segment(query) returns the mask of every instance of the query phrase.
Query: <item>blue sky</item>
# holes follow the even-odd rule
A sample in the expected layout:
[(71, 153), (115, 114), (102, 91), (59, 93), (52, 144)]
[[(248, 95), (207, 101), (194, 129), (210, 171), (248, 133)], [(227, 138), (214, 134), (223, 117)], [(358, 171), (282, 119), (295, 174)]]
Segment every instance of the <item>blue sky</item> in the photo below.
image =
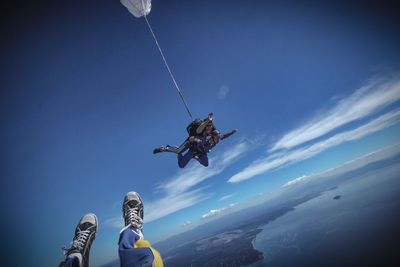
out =
[[(237, 128), (239, 132), (216, 147), (210, 154), (211, 164), (206, 169), (193, 160), (184, 171), (178, 169), (176, 158), (173, 154), (152, 155), (152, 148), (162, 144), (177, 145), (186, 138), (185, 128), (190, 120), (173, 86), (144, 20), (133, 17), (118, 1), (40, 2), (10, 7), (9, 15), (2, 18), (2, 31), (5, 38), (1, 51), (2, 84), (0, 107), (2, 125), (1, 140), (2, 145), (1, 196), (2, 210), (7, 213), (2, 234), (13, 256), (20, 238), (28, 239), (30, 261), (13, 265), (37, 266), (37, 262), (45, 259), (44, 266), (51, 266), (62, 257), (60, 248), (71, 240), (75, 225), (84, 213), (93, 212), (99, 216), (100, 230), (92, 251), (92, 264), (99, 265), (117, 257), (116, 243), (121, 222), (121, 203), (125, 193), (132, 190), (139, 191), (145, 202), (145, 237), (154, 242), (203, 222), (202, 215), (206, 217), (232, 204), (242, 203), (262, 193), (274, 191), (290, 180), (331, 168), (365, 154), (399, 142), (400, 54), (400, 38), (397, 27), (396, 9), (388, 3), (372, 4), (284, 1), (195, 1), (154, 1), (149, 19), (192, 112), (195, 117), (205, 117), (211, 110), (215, 115), (215, 123), (222, 132)], [(188, 228), (181, 227), (190, 220)]]

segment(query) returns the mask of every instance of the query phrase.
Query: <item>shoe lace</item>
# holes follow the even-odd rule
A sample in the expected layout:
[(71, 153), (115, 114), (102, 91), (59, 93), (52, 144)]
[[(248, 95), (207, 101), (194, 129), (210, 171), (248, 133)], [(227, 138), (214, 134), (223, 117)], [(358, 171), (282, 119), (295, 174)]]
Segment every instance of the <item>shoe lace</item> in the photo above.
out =
[(90, 233), (90, 229), (84, 230), (80, 230), (78, 227), (77, 231), (76, 236), (73, 241), (72, 243), (71, 241), (70, 247), (64, 247), (62, 248), (64, 252), (65, 255), (69, 253), (72, 250), (82, 250), (84, 247), (88, 237)]
[(132, 225), (133, 226), (138, 229), (141, 229), (143, 224), (143, 222), (142, 218), (138, 215), (139, 211), (139, 207), (135, 207), (133, 208), (128, 208), (126, 212), (127, 219), (127, 223)]

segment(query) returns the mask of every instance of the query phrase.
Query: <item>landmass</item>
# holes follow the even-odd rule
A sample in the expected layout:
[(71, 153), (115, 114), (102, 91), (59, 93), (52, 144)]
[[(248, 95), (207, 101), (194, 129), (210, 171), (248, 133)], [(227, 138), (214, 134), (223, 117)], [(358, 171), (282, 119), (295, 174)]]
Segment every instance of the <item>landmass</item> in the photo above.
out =
[[(162, 254), (164, 258), (165, 266), (181, 267), (194, 266), (227, 266), (231, 267), (242, 266), (247, 266), (263, 259), (264, 257), (263, 253), (254, 248), (253, 242), (257, 235), (263, 230), (260, 227), (282, 216), (288, 212), (294, 210), (294, 207), (315, 197), (319, 196), (319, 194), (313, 194), (313, 195), (291, 201), (280, 207), (269, 211), (258, 210), (262, 215), (250, 218), (238, 224), (191, 241), (174, 248)], [(169, 242), (173, 242), (171, 239)]]
[(263, 259), (263, 254), (253, 248), (252, 241), (261, 230), (262, 229), (236, 229), (236, 230), (224, 232), (210, 237), (197, 240), (176, 249), (170, 253), (164, 259), (166, 266), (174, 266), (178, 267), (183, 266), (245, 266), (257, 261)]

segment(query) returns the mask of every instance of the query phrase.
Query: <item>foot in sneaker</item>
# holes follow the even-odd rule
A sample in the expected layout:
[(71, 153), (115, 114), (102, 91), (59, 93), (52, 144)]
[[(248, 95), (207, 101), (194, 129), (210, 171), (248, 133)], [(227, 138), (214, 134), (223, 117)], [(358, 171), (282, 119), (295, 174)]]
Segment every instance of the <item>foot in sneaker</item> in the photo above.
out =
[(161, 146), (159, 147), (158, 147), (153, 150), (153, 154), (164, 152), (166, 148), (165, 146)]
[(70, 248), (63, 248), (65, 254), (67, 258), (72, 257), (78, 257), (80, 264), (80, 266), (85, 267), (89, 267), (89, 256), (90, 248), (96, 235), (98, 227), (98, 222), (97, 218), (95, 214), (90, 213), (83, 216), (79, 222), (75, 230), (75, 234), (72, 242)]
[(125, 227), (133, 227), (134, 229), (141, 230), (143, 226), (144, 209), (142, 200), (140, 196), (137, 192), (128, 192), (125, 197), (124, 199), (123, 206), (123, 215), (125, 223)]

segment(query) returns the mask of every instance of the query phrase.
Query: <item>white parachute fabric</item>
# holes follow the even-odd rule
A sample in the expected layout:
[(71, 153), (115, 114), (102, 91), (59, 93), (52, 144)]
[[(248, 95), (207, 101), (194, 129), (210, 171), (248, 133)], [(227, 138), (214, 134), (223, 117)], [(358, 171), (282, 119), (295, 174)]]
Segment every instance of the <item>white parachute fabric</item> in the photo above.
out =
[(130, 13), (134, 15), (135, 17), (139, 18), (143, 16), (145, 16), (149, 14), (151, 10), (151, 0), (120, 0), (123, 5), (128, 9)]

